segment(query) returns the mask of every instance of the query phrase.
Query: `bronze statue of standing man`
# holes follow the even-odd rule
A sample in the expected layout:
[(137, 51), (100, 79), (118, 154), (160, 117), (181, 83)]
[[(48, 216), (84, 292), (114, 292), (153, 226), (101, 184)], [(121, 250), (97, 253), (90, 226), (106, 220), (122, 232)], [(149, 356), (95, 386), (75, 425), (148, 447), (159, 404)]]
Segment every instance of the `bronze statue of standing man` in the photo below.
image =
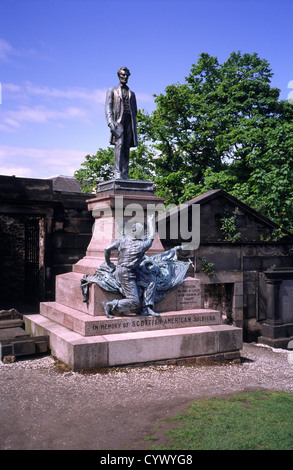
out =
[(110, 143), (115, 146), (114, 151), (114, 178), (129, 180), (129, 153), (130, 147), (137, 147), (137, 141), (136, 119), (137, 111), (137, 107), (135, 94), (129, 88), (127, 84), (130, 73), (129, 69), (125, 67), (121, 67), (118, 71), (119, 85), (107, 91), (105, 111), (108, 125), (111, 131)]

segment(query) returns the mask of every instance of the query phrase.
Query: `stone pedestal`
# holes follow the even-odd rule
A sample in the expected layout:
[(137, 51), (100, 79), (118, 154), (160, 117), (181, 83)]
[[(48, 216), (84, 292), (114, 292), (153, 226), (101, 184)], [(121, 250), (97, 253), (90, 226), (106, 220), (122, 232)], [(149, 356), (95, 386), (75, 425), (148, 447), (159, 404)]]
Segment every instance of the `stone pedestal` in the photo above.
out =
[(262, 294), (265, 305), (263, 309), (266, 317), (261, 326), (261, 335), (258, 339), (259, 343), (266, 344), (273, 347), (286, 349), (289, 341), (293, 339), (293, 311), (292, 307), (293, 297), (293, 268), (271, 268), (263, 273), (265, 282), (265, 290)]
[[(49, 334), (51, 353), (75, 370), (85, 369), (188, 359), (199, 357), (226, 357), (230, 359), (239, 358), (239, 351), (242, 347), (242, 330), (232, 326), (222, 325), (219, 311), (202, 308), (200, 281), (190, 277), (167, 294), (166, 298), (155, 305), (155, 310), (160, 313), (160, 317), (146, 316), (132, 314), (116, 316), (112, 319), (106, 317), (104, 311), (105, 302), (120, 297), (104, 290), (94, 283), (90, 286), (88, 303), (83, 302), (80, 287), (80, 281), (84, 274), (93, 274), (104, 260), (104, 248), (122, 235), (118, 233), (120, 225), (137, 215), (145, 221), (150, 209), (160, 208), (164, 200), (154, 196), (152, 182), (118, 181), (102, 182), (98, 188), (97, 197), (88, 201), (88, 205), (93, 214), (95, 221), (93, 235), (85, 257), (73, 266), (72, 272), (56, 276), (56, 302), (43, 302), (40, 306), (40, 314), (24, 316), (26, 329), (32, 336)], [(152, 255), (165, 251), (157, 234), (153, 244), (147, 255)]]
[[(101, 183), (98, 186), (98, 190), (97, 197), (88, 201), (88, 207), (94, 218), (94, 223), (92, 239), (87, 249), (86, 256), (73, 266), (73, 272), (77, 272), (87, 274), (94, 274), (95, 270), (104, 262), (104, 249), (112, 242), (121, 237), (122, 233), (123, 224), (128, 221), (135, 218), (142, 222), (146, 223), (147, 215), (156, 209), (161, 210), (164, 206), (164, 199), (154, 196), (153, 182), (122, 180), (114, 180)], [(150, 256), (164, 251), (161, 241), (156, 233), (153, 243), (147, 254)], [(115, 254), (113, 259), (115, 262)]]

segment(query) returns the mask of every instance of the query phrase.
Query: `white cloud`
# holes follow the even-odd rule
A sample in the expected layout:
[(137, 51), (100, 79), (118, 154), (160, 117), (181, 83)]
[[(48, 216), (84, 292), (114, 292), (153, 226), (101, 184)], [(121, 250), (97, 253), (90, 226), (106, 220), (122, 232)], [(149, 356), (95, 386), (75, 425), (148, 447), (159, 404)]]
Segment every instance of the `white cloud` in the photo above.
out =
[(68, 107), (62, 110), (52, 109), (41, 105), (39, 106), (21, 106), (14, 110), (7, 111), (2, 118), (2, 122), (0, 125), (0, 130), (8, 132), (17, 130), (25, 124), (27, 123), (34, 124), (47, 124), (51, 122), (56, 122), (59, 126), (63, 121), (74, 120), (78, 119), (79, 120), (90, 124), (90, 120), (88, 118), (88, 113), (83, 109), (76, 107)]
[(9, 128), (9, 126), (13, 128), (18, 128), (20, 127), (20, 123), (12, 117), (7, 116), (3, 121), (3, 122), (2, 126), (5, 127)]
[(65, 149), (57, 148), (45, 148), (25, 147), (0, 145), (0, 174), (5, 175), (13, 175), (21, 177), (38, 177), (40, 178), (61, 175), (73, 176), (74, 173), (80, 166), (88, 152), (84, 150)]
[[(104, 105), (106, 97), (107, 89), (88, 89), (80, 87), (70, 87), (66, 89), (50, 88), (50, 87), (34, 85), (29, 82), (25, 83), (26, 92), (32, 95), (36, 95), (43, 96), (49, 98), (56, 98), (70, 100), (80, 100), (89, 103), (98, 104), (102, 104)], [(148, 102), (154, 102), (154, 97), (145, 93), (136, 93), (136, 96), (139, 101)]]
[(2, 103), (6, 103), (7, 105), (8, 100), (12, 99), (17, 100), (20, 102), (24, 97), (24, 91), (22, 86), (10, 83), (5, 83), (1, 82), (2, 90)]
[[(34, 85), (29, 82), (19, 85), (11, 83), (3, 83), (2, 103), (6, 105), (2, 112), (0, 127), (0, 131), (7, 132), (14, 132), (18, 130), (26, 124), (47, 124), (54, 123), (62, 127), (66, 121), (78, 120), (89, 125), (93, 125), (93, 120), (104, 111), (104, 106), (106, 90), (102, 89), (69, 88), (65, 89), (61, 89)], [(14, 104), (8, 102), (12, 97)]]
[(6, 61), (10, 60), (11, 57), (25, 57), (23, 58), (32, 57), (37, 57), (36, 51), (32, 49), (17, 49), (14, 47), (7, 41), (1, 38), (0, 39), (0, 60)]
[[(51, 100), (55, 98), (61, 100), (82, 101), (88, 105), (91, 104), (95, 106), (98, 104), (104, 105), (106, 96), (106, 89), (103, 88), (89, 89), (81, 87), (69, 87), (64, 89), (45, 86), (40, 85), (36, 85), (30, 82), (26, 82), (21, 85), (18, 85), (10, 83), (3, 83), (3, 93), (10, 97), (15, 97), (19, 99), (20, 96), (27, 97), (38, 97)], [(138, 101), (149, 102), (154, 102), (153, 96), (143, 93), (136, 93), (137, 99)]]
[[(79, 87), (58, 88), (32, 84), (30, 81), (21, 83), (3, 83), (0, 129), (3, 144), (14, 143), (11, 137), (17, 136), (17, 142), (22, 142), (22, 132), (25, 137), (24, 141), (32, 146), (25, 147), (9, 145), (0, 145), (0, 174), (20, 176), (45, 178), (62, 174), (72, 176), (84, 161), (87, 154), (94, 154), (96, 149), (79, 150), (56, 148), (38, 148), (33, 145), (39, 145), (44, 130), (45, 147), (49, 141), (58, 146), (57, 140), (62, 134), (66, 138), (69, 146), (74, 145), (73, 141), (77, 139), (76, 132), (80, 132), (80, 139), (86, 140), (85, 147), (90, 146), (90, 137), (93, 128), (97, 132), (92, 139), (92, 146), (96, 147), (104, 145), (99, 142), (104, 142), (108, 146), (108, 130), (104, 114), (104, 108), (106, 89), (90, 89)], [(146, 95), (137, 94), (138, 101), (149, 102), (153, 99)], [(66, 132), (56, 132), (56, 139), (54, 134), (57, 127), (66, 128)], [(11, 133), (9, 142), (4, 140), (4, 133)], [(2, 43), (2, 54), (6, 53)], [(90, 126), (91, 131), (87, 132)]]
[(3, 91), (4, 89), (6, 93), (7, 92), (13, 94), (17, 93), (21, 91), (21, 87), (18, 85), (13, 84), (9, 83), (3, 83), (2, 85), (3, 87)]
[(34, 178), (35, 176), (35, 172), (33, 169), (19, 166), (7, 165), (3, 166), (1, 166), (0, 169), (1, 175), (8, 176), (14, 176), (28, 178)]
[(12, 46), (6, 41), (0, 38), (0, 60), (7, 60), (10, 55), (14, 53), (14, 50)]
[(74, 101), (79, 100), (87, 102), (91, 102), (104, 104), (106, 95), (106, 89), (95, 89), (91, 90), (79, 87), (70, 87), (66, 89), (61, 89), (35, 85), (27, 81), (24, 86), (27, 93), (31, 95), (37, 95), (42, 96), (46, 98), (56, 98), (70, 100)]

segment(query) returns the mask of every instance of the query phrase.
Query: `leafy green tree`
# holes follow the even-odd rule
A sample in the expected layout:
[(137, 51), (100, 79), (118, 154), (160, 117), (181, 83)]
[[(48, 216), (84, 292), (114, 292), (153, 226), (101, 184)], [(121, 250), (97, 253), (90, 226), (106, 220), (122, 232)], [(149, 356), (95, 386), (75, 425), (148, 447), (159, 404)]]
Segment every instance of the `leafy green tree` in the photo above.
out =
[(137, 180), (148, 180), (155, 181), (155, 173), (154, 156), (150, 148), (139, 138), (137, 147), (130, 150), (129, 169), (129, 175), (130, 179)]
[[(138, 147), (130, 151), (130, 179), (150, 179), (154, 181), (157, 195), (166, 197), (166, 203), (183, 203), (211, 189), (224, 189), (272, 219), (289, 230), (293, 230), (293, 103), (279, 100), (280, 90), (271, 86), (272, 71), (267, 61), (258, 57), (257, 53), (243, 54), (233, 51), (224, 63), (220, 64), (217, 58), (203, 52), (200, 56), (197, 63), (193, 65), (183, 84), (172, 84), (166, 87), (165, 92), (155, 96), (156, 109), (149, 115), (142, 110), (137, 115), (139, 142)], [(75, 175), (82, 183), (84, 189), (93, 189), (99, 180), (113, 178), (113, 148), (99, 149), (95, 156), (87, 156), (85, 161)]]
[(266, 129), (266, 135), (267, 143), (265, 152), (260, 152), (258, 148), (250, 158), (251, 172), (248, 181), (241, 184), (237, 183), (231, 191), (247, 203), (275, 221), (282, 227), (293, 230), (293, 122), (279, 124), (273, 129)]
[(105, 149), (100, 148), (95, 155), (88, 155), (85, 157), (85, 161), (81, 164), (81, 168), (74, 173), (75, 178), (81, 183), (81, 187), (82, 191), (90, 193), (96, 188), (99, 181), (108, 180), (114, 177), (114, 155), (113, 148), (109, 147)]
[(293, 122), (287, 122), (282, 119), (277, 119), (274, 127), (269, 124), (263, 128), (263, 145), (254, 147), (251, 152), (247, 154), (246, 162), (248, 170), (246, 179), (241, 178), (239, 174), (237, 161), (230, 164), (226, 169), (219, 172), (208, 170), (205, 173), (204, 184), (200, 187), (194, 188), (198, 194), (203, 193), (209, 190), (222, 188), (276, 222), (282, 227), (287, 229), (293, 231)]
[(157, 107), (151, 115), (141, 113), (139, 117), (140, 123), (139, 131), (152, 142), (153, 152), (158, 154), (155, 160), (157, 193), (166, 197), (168, 202), (176, 203), (183, 202), (211, 188), (221, 188), (243, 195), (241, 185), (245, 185), (247, 196), (251, 193), (253, 187), (256, 192), (257, 179), (247, 185), (260, 160), (264, 157), (263, 166), (268, 165), (268, 149), (274, 145), (276, 127), (282, 126), (282, 135), (288, 137), (288, 128), (284, 125), (292, 121), (292, 107), (285, 101), (279, 101), (279, 90), (269, 85), (273, 74), (267, 61), (259, 58), (257, 54), (244, 54), (233, 52), (225, 63), (219, 64), (217, 58), (205, 53), (201, 54), (197, 64), (193, 64), (190, 73), (186, 78), (184, 84), (174, 84), (167, 87), (164, 93), (155, 97)]
[[(90, 193), (96, 189), (97, 185), (100, 181), (106, 181), (114, 178), (114, 147), (108, 147), (105, 149), (100, 148), (95, 155), (87, 155), (84, 162), (81, 164), (81, 168), (74, 173), (75, 178), (80, 182), (82, 191)], [(130, 179), (137, 180), (154, 180), (154, 171), (153, 156), (150, 149), (141, 141), (139, 141), (138, 146), (130, 151), (129, 174)]]

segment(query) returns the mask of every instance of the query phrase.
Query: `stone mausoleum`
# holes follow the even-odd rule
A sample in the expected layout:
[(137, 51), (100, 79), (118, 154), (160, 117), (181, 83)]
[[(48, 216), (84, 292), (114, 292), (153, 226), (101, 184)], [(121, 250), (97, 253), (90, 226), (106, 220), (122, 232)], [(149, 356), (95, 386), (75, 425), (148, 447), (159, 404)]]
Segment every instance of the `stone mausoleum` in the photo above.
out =
[[(212, 190), (187, 202), (189, 209), (190, 225), (192, 221), (192, 205), (200, 205), (200, 243), (197, 250), (185, 254), (192, 258), (194, 263), (193, 276), (201, 280), (202, 296), (202, 306), (220, 310), (223, 321), (243, 328), (243, 339), (248, 342), (256, 341), (277, 347), (286, 348), (289, 340), (293, 338), (293, 234), (285, 230), (280, 231), (279, 226), (223, 190)], [(179, 242), (185, 242), (179, 237), (177, 241), (169, 238), (167, 229), (167, 240), (162, 240), (166, 250)], [(170, 221), (170, 214), (167, 218), (167, 227)]]

